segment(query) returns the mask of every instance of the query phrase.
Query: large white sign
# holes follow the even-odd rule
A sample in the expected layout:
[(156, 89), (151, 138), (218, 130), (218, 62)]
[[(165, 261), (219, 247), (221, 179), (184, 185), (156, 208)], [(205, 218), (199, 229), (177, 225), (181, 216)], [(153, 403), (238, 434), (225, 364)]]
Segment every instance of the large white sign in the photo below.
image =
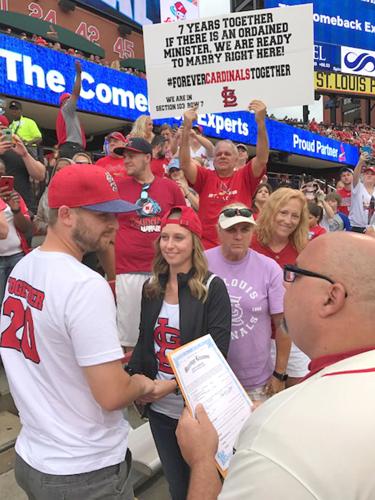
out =
[(159, 118), (181, 115), (188, 108), (198, 104), (200, 113), (245, 110), (252, 99), (262, 99), (269, 107), (310, 104), (314, 101), (313, 17), (312, 4), (291, 7), (262, 10), (185, 22), (161, 24), (144, 26), (144, 41), (150, 112), (152, 117)]

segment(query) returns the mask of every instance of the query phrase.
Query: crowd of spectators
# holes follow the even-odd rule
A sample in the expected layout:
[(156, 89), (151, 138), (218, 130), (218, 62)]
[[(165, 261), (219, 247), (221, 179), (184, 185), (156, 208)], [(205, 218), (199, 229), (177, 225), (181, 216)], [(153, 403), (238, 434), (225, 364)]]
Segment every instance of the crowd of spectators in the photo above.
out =
[[(67, 307), (69, 328), (84, 324), (102, 350), (106, 348), (101, 331), (110, 331), (112, 354), (90, 360), (90, 342), (80, 343), (80, 352), (94, 378), (92, 395), (73, 356), (71, 374), (79, 378), (89, 405), (98, 405), (106, 411), (114, 411), (137, 398), (150, 420), (151, 428), (173, 499), (186, 498), (190, 470), (179, 452), (175, 434), (184, 403), (165, 353), (181, 345), (205, 333), (211, 333), (251, 399), (260, 404), (287, 388), (297, 384), (308, 374), (309, 359), (282, 329), (284, 288), (282, 267), (287, 266), (295, 273), (300, 256), (311, 243), (327, 232), (350, 231), (375, 235), (375, 168), (368, 163), (368, 154), (363, 154), (354, 171), (345, 166), (341, 172), (342, 190), (331, 196), (325, 192), (321, 183), (314, 179), (279, 174), (275, 177), (267, 176), (269, 153), (265, 104), (257, 100), (250, 102), (248, 110), (254, 113), (257, 130), (256, 155), (251, 160), (246, 145), (220, 139), (214, 146), (198, 125), (196, 108), (185, 111), (182, 126), (176, 130), (164, 125), (157, 131), (149, 115), (139, 116), (126, 138), (119, 130), (105, 136), (103, 147), (105, 156), (94, 165), (86, 150), (85, 134), (76, 109), (81, 87), (81, 63), (76, 59), (76, 73), (72, 93), (61, 95), (56, 124), (58, 143), (51, 180), (39, 202), (37, 213), (28, 197), (31, 177), (41, 182), (45, 177), (46, 166), (31, 154), (16, 133), (22, 126), (22, 108), (17, 101), (8, 102), (14, 133), (10, 136), (8, 117), (0, 115), (0, 157), (3, 161), (0, 189), (0, 277), (6, 301), (10, 297), (5, 285), (13, 270), (19, 280), (46, 278), (50, 288), (49, 269), (59, 265), (72, 271), (57, 277), (63, 289), (62, 300), (75, 305)], [(31, 459), (20, 449), (25, 475), (31, 466), (38, 471), (38, 460), (48, 460), (50, 452), (42, 438)], [(88, 465), (77, 456), (66, 467), (58, 454), (48, 473), (74, 475), (73, 465), (78, 462), (84, 472)], [(133, 383), (118, 369), (96, 368), (113, 360), (120, 369), (121, 354), (136, 352), (129, 365)], [(48, 252), (52, 252), (51, 261), (37, 278), (25, 274), (38, 268)], [(10, 361), (8, 345), (3, 346), (14, 386), (18, 383), (13, 372), (13, 361), (22, 364), (22, 359)], [(21, 412), (39, 413), (20, 395)], [(122, 385), (136, 384), (131, 398), (116, 380), (121, 372)], [(45, 241), (28, 256), (31, 236)], [(100, 291), (90, 304), (90, 282)], [(52, 369), (48, 374), (52, 384), (62, 384)], [(106, 284), (100, 274), (108, 281), (116, 298), (116, 309)], [(63, 427), (64, 418), (71, 419), (69, 411), (56, 416)], [(72, 352), (70, 330), (63, 348)], [(64, 441), (62, 448), (71, 449), (63, 434), (53, 439)], [(116, 388), (108, 403), (106, 392), (108, 387)], [(80, 435), (86, 433), (81, 421), (77, 426)], [(48, 284), (32, 282), (40, 290)], [(102, 324), (109, 310), (111, 322)], [(79, 290), (69, 280), (74, 274)], [(91, 452), (95, 457), (98, 452), (93, 443)], [(33, 135), (30, 147), (40, 138)], [(229, 324), (228, 311), (232, 314), (232, 328)], [(107, 439), (100, 445), (113, 446)], [(341, 205), (343, 198), (349, 218)], [(36, 389), (35, 398), (44, 398)], [(77, 302), (69, 300), (76, 292)]]
[[(283, 119), (279, 120), (290, 125), (308, 130), (312, 132), (335, 140), (353, 145), (371, 152), (372, 156), (375, 156), (375, 128), (368, 125), (359, 123), (355, 124), (347, 122), (340, 124), (326, 124), (322, 122), (317, 122), (314, 117), (311, 121), (305, 122), (299, 119), (295, 119), (285, 116)], [(275, 115), (270, 115), (270, 118), (276, 119)]]
[(372, 155), (375, 155), (375, 128), (365, 124), (357, 124), (345, 123), (342, 125), (329, 125), (322, 123), (317, 123), (314, 119), (308, 123), (308, 129), (312, 132), (343, 142), (348, 143), (361, 148), (370, 148), (367, 150), (372, 151)]
[(145, 79), (146, 79), (146, 73), (138, 69), (126, 66), (126, 62), (122, 64), (120, 60), (116, 60), (110, 61), (97, 55), (92, 54), (88, 54), (76, 49), (62, 45), (58, 40), (58, 34), (51, 24), (50, 30), (47, 34), (49, 39), (47, 39), (39, 35), (23, 32), (17, 32), (9, 28), (1, 31), (8, 35), (13, 36), (40, 46), (52, 49), (72, 56), (73, 57), (85, 60), (104, 66)]
[[(34, 153), (42, 138), (37, 125), (22, 115), (22, 105), (17, 101), (8, 102), (7, 117), (0, 114), (0, 294), (13, 300), (6, 284), (13, 271), (19, 281), (31, 280), (35, 290), (49, 290), (43, 298), (49, 306), (56, 287), (61, 294), (56, 317), (63, 317), (64, 343), (61, 370), (46, 339), (41, 366), (35, 345), (42, 345), (37, 327), (27, 354), (60, 398), (57, 408), (63, 409), (74, 381), (66, 379), (65, 371), (79, 381), (78, 406), (84, 400), (88, 414), (73, 425), (74, 412), (50, 410), (59, 428), (72, 424), (71, 436), (82, 435), (91, 445), (87, 454), (93, 464), (100, 454), (104, 469), (123, 459), (128, 466), (121, 470), (128, 474), (131, 460), (126, 452), (127, 429), (120, 414), (110, 414), (137, 399), (148, 417), (173, 500), (185, 498), (189, 486), (190, 462), (179, 450), (175, 431), (184, 406), (166, 352), (209, 332), (253, 402), (259, 404), (308, 377), (311, 350), (301, 351), (287, 336), (284, 323), (284, 279), (292, 283), (298, 275), (324, 279), (337, 292), (326, 300), (345, 299), (341, 284), (328, 277), (298, 267), (312, 240), (320, 240), (325, 233), (347, 231), (375, 236), (375, 169), (370, 163), (371, 150), (363, 153), (354, 170), (344, 166), (340, 173), (340, 188), (306, 176), (266, 173), (269, 154), (265, 104), (255, 99), (249, 105), (257, 126), (256, 155), (250, 160), (248, 146), (221, 139), (215, 145), (204, 135), (194, 108), (185, 112), (182, 126), (177, 130), (166, 124), (157, 129), (148, 115), (138, 117), (127, 137), (118, 129), (105, 136), (102, 157), (96, 163), (86, 151), (86, 138), (76, 108), (81, 88), (81, 54), (34, 35), (30, 40), (24, 32), (19, 36), (39, 45), (62, 50), (75, 57), (75, 80), (71, 94), (61, 94), (56, 126), (58, 144), (48, 160), (52, 170), (45, 188), (34, 201), (31, 190), (32, 182), (46, 180), (46, 160)], [(74, 481), (76, 464), (83, 473), (97, 469), (73, 451), (76, 438), (48, 429), (58, 446), (45, 446), (43, 423), (44, 413), (31, 405), (22, 388), (24, 347), (17, 349), (3, 342), (2, 346), (13, 387), (18, 389), (21, 418), (26, 414), (37, 415), (39, 442), (28, 455), (27, 419), (23, 419), (26, 430), (17, 452), (17, 474), (44, 473), (67, 476)], [(320, 134), (363, 147), (373, 147), (374, 129), (363, 126), (332, 128), (313, 121), (303, 127)], [(121, 431), (121, 447), (113, 435), (96, 441), (92, 428), (102, 436), (102, 423), (111, 430), (110, 419)], [(38, 321), (59, 339), (61, 324), (44, 312)], [(32, 390), (42, 409), (49, 406), (48, 396), (34, 384)], [(131, 378), (124, 374), (121, 365), (123, 351), (132, 356), (128, 368)], [(74, 346), (81, 361), (76, 361), (71, 343), (80, 330), (87, 341), (79, 340)], [(35, 495), (30, 481), (24, 480), (23, 487), (31, 495)], [(93, 55), (85, 58), (99, 64), (109, 65)], [(49, 462), (49, 471), (39, 470), (39, 463)], [(116, 307), (104, 279), (108, 281), (116, 300)], [(49, 279), (53, 269), (56, 275), (56, 282)], [(47, 358), (52, 368), (44, 372)], [(94, 418), (100, 408), (104, 418)], [(113, 459), (109, 451), (114, 448), (118, 451)], [(63, 458), (69, 453), (69, 465)]]

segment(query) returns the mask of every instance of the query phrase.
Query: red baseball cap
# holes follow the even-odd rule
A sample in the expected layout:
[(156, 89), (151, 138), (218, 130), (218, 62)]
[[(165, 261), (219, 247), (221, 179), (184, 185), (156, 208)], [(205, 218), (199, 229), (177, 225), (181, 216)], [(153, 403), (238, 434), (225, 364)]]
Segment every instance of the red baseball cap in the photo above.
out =
[(364, 173), (369, 172), (373, 172), (371, 173), (375, 174), (375, 167), (370, 165), (368, 166), (366, 166), (365, 170), (364, 168)]
[(73, 164), (65, 167), (56, 173), (53, 177), (49, 185), (48, 192), (48, 203), (50, 208), (58, 208), (62, 206), (67, 206), (71, 208), (77, 208), (81, 207), (89, 210), (102, 212), (115, 213), (123, 213), (139, 210), (138, 206), (121, 199), (115, 181), (109, 172), (99, 166), (88, 164)]
[(109, 140), (112, 138), (116, 139), (123, 142), (126, 142), (126, 138), (125, 137), (121, 132), (115, 131), (113, 132), (112, 132), (106, 136), (106, 139)]
[[(200, 220), (198, 216), (195, 211), (191, 208), (187, 206), (175, 206), (169, 210), (169, 212), (165, 214), (161, 221), (161, 230), (168, 224), (178, 224), (195, 234), (200, 238), (202, 237), (202, 225)], [(178, 219), (170, 218), (171, 214), (178, 210), (180, 211), (180, 216)]]
[(0, 115), (0, 125), (7, 127), (9, 126), (9, 121), (5, 115)]
[(67, 99), (71, 97), (71, 94), (69, 93), (63, 93), (59, 98), (59, 105), (61, 106), (63, 102)]
[(201, 125), (197, 124), (196, 124), (192, 126), (192, 129), (194, 129), (198, 130), (200, 134), (203, 134), (203, 127)]

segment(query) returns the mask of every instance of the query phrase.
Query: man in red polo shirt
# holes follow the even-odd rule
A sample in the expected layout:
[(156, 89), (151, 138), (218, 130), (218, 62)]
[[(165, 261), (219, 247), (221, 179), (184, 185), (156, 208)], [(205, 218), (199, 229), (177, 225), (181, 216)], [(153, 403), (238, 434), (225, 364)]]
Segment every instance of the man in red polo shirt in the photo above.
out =
[(340, 179), (344, 186), (342, 189), (338, 189), (336, 192), (341, 196), (342, 200), (342, 204), (338, 208), (338, 210), (348, 216), (349, 216), (349, 212), (351, 203), (352, 190), (353, 176), (353, 169), (347, 166), (340, 169)]
[(182, 130), (180, 150), (180, 164), (189, 183), (200, 196), (200, 204), (198, 213), (203, 226), (203, 236), (202, 241), (206, 250), (218, 245), (218, 240), (216, 226), (219, 212), (226, 205), (235, 201), (241, 202), (248, 206), (251, 202), (252, 196), (256, 188), (265, 172), (269, 154), (268, 138), (265, 124), (266, 110), (264, 103), (258, 100), (253, 100), (248, 107), (249, 111), (255, 112), (255, 118), (258, 128), (257, 135), (256, 156), (239, 170), (235, 170), (238, 165), (238, 150), (232, 141), (224, 140), (217, 142), (214, 151), (214, 162), (215, 172), (199, 166), (196, 162), (191, 160), (189, 145), (190, 132), (194, 122), (197, 118), (196, 108), (189, 109), (184, 115), (184, 126)]

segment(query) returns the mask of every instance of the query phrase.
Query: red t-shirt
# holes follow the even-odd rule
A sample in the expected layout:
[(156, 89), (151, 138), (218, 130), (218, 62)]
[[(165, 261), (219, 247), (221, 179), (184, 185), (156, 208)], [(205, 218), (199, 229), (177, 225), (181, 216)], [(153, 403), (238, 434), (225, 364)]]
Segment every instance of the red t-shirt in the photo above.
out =
[(109, 155), (99, 159), (96, 163), (96, 165), (100, 166), (106, 169), (116, 180), (119, 178), (128, 178), (127, 173), (124, 164), (124, 157), (114, 157)]
[(348, 191), (344, 188), (335, 191), (341, 196), (342, 200), (342, 205), (338, 207), (338, 211), (343, 213), (348, 216), (349, 216), (349, 212), (351, 203), (351, 198), (352, 194), (351, 190)]
[(160, 177), (164, 177), (166, 171), (165, 167), (168, 165), (169, 161), (165, 158), (153, 158), (151, 161), (150, 165), (153, 175)]
[(318, 224), (318, 225), (315, 226), (311, 228), (309, 228), (308, 236), (309, 240), (311, 240), (327, 232), (325, 228), (324, 228)]
[(261, 244), (258, 240), (256, 233), (254, 233), (251, 244), (251, 248), (259, 253), (271, 258), (277, 262), (282, 268), (287, 264), (295, 265), (298, 253), (295, 247), (290, 242), (279, 252), (275, 252), (270, 248)]
[(245, 204), (250, 207), (252, 202), (252, 197), (264, 173), (263, 171), (256, 179), (252, 172), (252, 163), (250, 160), (243, 168), (236, 171), (229, 177), (220, 177), (215, 171), (209, 170), (203, 167), (198, 167), (198, 173), (196, 182), (192, 187), (200, 196), (199, 210), (198, 214), (202, 223), (203, 233), (202, 242), (205, 250), (219, 245), (216, 226), (220, 211), (224, 206), (237, 201)]
[[(16, 229), (16, 231), (18, 236), (20, 240), (20, 244), (22, 251), (26, 254), (31, 251), (27, 240), (25, 234)], [(30, 214), (27, 206), (24, 200), (20, 194), (18, 192), (19, 198), (19, 207), (21, 211), (21, 212), (27, 220), (30, 220)], [(0, 200), (0, 211), (3, 211), (10, 207), (1, 197)], [(13, 219), (13, 224), (15, 228), (15, 225), (14, 221)]]
[[(184, 196), (175, 182), (165, 178), (155, 177), (148, 190), (148, 198), (142, 208), (137, 212), (118, 215), (119, 227), (115, 241), (116, 264), (116, 274), (143, 272), (150, 272), (154, 255), (154, 242), (160, 232), (160, 222), (163, 215), (174, 206), (186, 205)], [(125, 179), (118, 178), (117, 182), (119, 193), (121, 198), (132, 203), (139, 201), (141, 197), (142, 185), (133, 178), (129, 177)]]
[[(279, 266), (283, 269), (286, 264), (290, 264), (295, 265), (298, 254), (297, 250), (290, 242), (279, 252), (275, 252), (270, 248), (261, 244), (258, 240), (255, 232), (252, 238), (251, 244), (251, 248), (257, 252), (268, 257), (272, 259), (279, 264)], [(273, 322), (272, 325), (272, 337), (274, 340), (276, 331)]]

